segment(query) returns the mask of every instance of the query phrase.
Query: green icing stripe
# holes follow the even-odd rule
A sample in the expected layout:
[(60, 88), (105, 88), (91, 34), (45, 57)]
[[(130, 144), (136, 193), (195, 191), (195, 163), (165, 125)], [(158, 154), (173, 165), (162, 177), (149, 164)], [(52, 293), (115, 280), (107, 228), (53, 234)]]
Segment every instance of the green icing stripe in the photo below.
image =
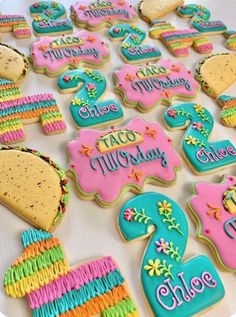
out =
[(230, 108), (222, 111), (220, 117), (222, 118), (226, 118), (231, 116), (236, 115), (236, 107), (232, 108)]
[(114, 272), (111, 272), (104, 277), (95, 279), (81, 287), (77, 290), (74, 289), (68, 292), (59, 298), (40, 307), (40, 308), (33, 310), (33, 317), (40, 317), (45, 316), (56, 317), (59, 315), (83, 305), (91, 299), (101, 295), (109, 292), (113, 288), (123, 284), (124, 280), (119, 271), (115, 270)]
[(16, 283), (18, 281), (24, 278), (32, 275), (40, 271), (40, 270), (48, 267), (59, 261), (64, 259), (64, 254), (60, 246), (56, 246), (44, 252), (37, 256), (27, 260), (24, 262), (16, 266), (10, 268), (5, 276), (4, 280), (4, 284), (5, 286)]
[(101, 313), (101, 317), (124, 317), (131, 313), (132, 313), (137, 310), (137, 309), (134, 303), (131, 298), (127, 298), (123, 300), (119, 302), (119, 303), (112, 307), (110, 307)]

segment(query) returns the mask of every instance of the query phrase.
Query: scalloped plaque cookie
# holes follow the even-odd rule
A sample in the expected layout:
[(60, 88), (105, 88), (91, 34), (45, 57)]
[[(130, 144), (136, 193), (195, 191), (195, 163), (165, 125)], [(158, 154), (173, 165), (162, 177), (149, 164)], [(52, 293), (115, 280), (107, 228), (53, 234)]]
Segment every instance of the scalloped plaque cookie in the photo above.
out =
[(77, 135), (77, 139), (69, 142), (67, 148), (70, 159), (69, 171), (75, 179), (78, 189), (79, 196), (83, 199), (95, 199), (97, 203), (103, 207), (109, 207), (114, 206), (125, 193), (130, 190), (136, 193), (142, 191), (145, 184), (150, 183), (168, 186), (174, 184), (176, 179), (176, 172), (181, 166), (181, 160), (175, 151), (171, 140), (165, 135), (161, 126), (155, 122), (147, 122), (140, 118), (134, 118), (125, 125), (118, 128), (111, 128), (110, 130), (100, 131), (85, 129), (80, 130)]
[(110, 54), (107, 46), (98, 35), (85, 30), (81, 30), (74, 34), (54, 38), (45, 36), (40, 38), (40, 39), (32, 44), (31, 49), (31, 58), (35, 71), (39, 73), (44, 73), (51, 77), (55, 77), (67, 70), (75, 68), (82, 65), (88, 66), (96, 68), (101, 68), (110, 58)]
[(157, 104), (162, 103), (166, 105), (170, 105), (173, 99), (187, 100), (191, 100), (195, 98), (200, 88), (199, 84), (195, 80), (191, 72), (187, 70), (182, 63), (169, 60), (160, 60), (159, 62), (140, 66), (135, 66), (126, 64), (122, 66), (114, 72), (113, 76), (115, 83), (115, 92), (121, 95), (124, 102), (127, 107), (136, 108), (142, 112), (148, 112)]
[(225, 270), (232, 272), (236, 272), (236, 192), (236, 176), (224, 176), (220, 183), (199, 182), (194, 185), (194, 194), (188, 201), (188, 208), (196, 221), (197, 229), (197, 237), (204, 242), (208, 244), (216, 258), (218, 264)]

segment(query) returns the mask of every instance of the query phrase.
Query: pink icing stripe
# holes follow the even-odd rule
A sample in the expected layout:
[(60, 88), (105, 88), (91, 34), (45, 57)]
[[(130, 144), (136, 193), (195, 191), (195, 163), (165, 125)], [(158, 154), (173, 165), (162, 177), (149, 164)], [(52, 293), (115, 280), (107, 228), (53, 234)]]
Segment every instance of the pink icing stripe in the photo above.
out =
[(38, 308), (47, 303), (59, 298), (64, 294), (74, 289), (78, 290), (82, 286), (88, 283), (97, 278), (100, 278), (118, 269), (118, 267), (111, 257), (106, 257), (104, 258), (98, 259), (86, 264), (84, 264), (77, 268), (72, 270), (66, 275), (60, 277), (47, 285), (46, 285), (35, 291), (31, 292), (28, 296), (28, 301), (31, 308), (34, 309)]
[(48, 134), (55, 131), (58, 131), (66, 129), (66, 125), (64, 121), (60, 120), (61, 121), (57, 121), (50, 123), (49, 123), (43, 126), (43, 131), (46, 133), (44, 134)]
[(20, 130), (9, 132), (3, 133), (5, 134), (0, 134), (0, 142), (5, 144), (10, 143), (15, 141), (19, 141), (25, 138), (25, 134), (23, 130), (24, 129), (20, 129)]
[[(200, 35), (198, 31), (196, 30), (191, 29), (187, 29), (185, 30), (169, 31), (168, 31), (161, 33), (162, 38), (163, 37), (170, 36), (178, 36), (182, 34), (187, 34), (191, 35), (194, 34), (198, 34)], [(181, 38), (177, 39), (181, 41)]]
[(52, 94), (40, 94), (38, 95), (29, 96), (18, 98), (20, 99), (12, 100), (8, 101), (0, 102), (0, 110), (3, 110), (7, 109), (21, 106), (26, 105), (33, 103), (37, 103), (39, 102), (55, 100)]

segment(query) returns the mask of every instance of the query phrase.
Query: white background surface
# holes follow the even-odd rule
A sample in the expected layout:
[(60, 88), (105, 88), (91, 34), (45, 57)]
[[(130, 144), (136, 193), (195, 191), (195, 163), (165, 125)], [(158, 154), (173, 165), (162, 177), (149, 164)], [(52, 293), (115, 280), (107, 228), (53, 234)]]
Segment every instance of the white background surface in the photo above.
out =
[[(96, 256), (111, 255), (117, 260), (126, 278), (135, 297), (142, 316), (148, 317), (149, 313), (145, 303), (139, 279), (139, 270), (142, 257), (147, 241), (127, 245), (121, 240), (116, 227), (117, 218), (120, 208), (128, 198), (134, 197), (130, 192), (125, 195), (116, 208), (110, 209), (102, 209), (93, 202), (81, 201), (76, 194), (74, 182), (70, 179), (71, 191), (71, 197), (66, 216), (55, 234), (61, 241), (64, 246), (69, 261), (72, 265)], [(25, 126), (27, 139), (22, 145), (37, 149), (49, 155), (66, 169), (68, 165), (68, 159), (65, 153), (66, 142), (75, 137), (75, 131), (68, 107), (69, 101), (72, 96), (59, 94), (56, 89), (56, 79), (49, 78), (35, 73), (31, 70), (28, 78), (21, 87), (25, 96), (37, 93), (53, 92), (64, 115), (68, 128), (66, 133), (49, 137), (44, 135), (39, 124)], [(20, 241), (20, 233), (30, 226), (16, 216), (6, 208), (0, 205), (0, 280), (2, 281), (5, 272), (13, 261), (22, 253), (22, 247)], [(202, 176), (194, 176), (184, 162), (183, 167), (178, 174), (177, 184), (171, 188), (162, 188), (150, 185), (145, 186), (145, 191), (158, 191), (169, 196), (185, 208), (186, 200), (191, 194), (192, 183), (196, 181), (218, 181), (225, 172), (221, 172), (216, 175)], [(219, 272), (225, 286), (226, 294), (225, 298), (212, 309), (204, 312), (202, 316), (228, 317), (236, 312), (235, 302), (236, 296), (236, 274)], [(236, 0), (206, 0), (201, 2), (211, 10), (213, 19), (222, 19), (229, 28), (236, 29), (235, 17), (236, 9)], [(209, 108), (216, 119), (215, 127), (211, 136), (211, 140), (217, 140), (229, 137), (236, 144), (235, 130), (224, 127), (219, 122), (220, 107), (211, 99), (202, 92), (195, 101)], [(0, 291), (0, 310), (9, 317), (27, 317), (32, 315), (25, 299), (14, 299), (7, 297), (1, 286)], [(108, 92), (105, 98), (116, 97), (112, 92), (113, 88), (111, 77), (112, 71), (122, 64), (118, 51), (120, 43), (111, 43), (107, 36), (107, 30), (97, 31), (109, 45), (111, 52), (111, 61), (102, 69), (108, 78), (109, 84)], [(19, 0), (6, 0), (1, 2), (0, 9), (3, 14), (24, 14), (30, 25), (32, 21), (27, 8), (35, 1)], [(189, 222), (190, 235), (184, 259), (201, 254), (207, 255), (214, 261), (208, 247), (195, 239), (195, 227), (190, 219)], [(29, 54), (29, 47), (34, 38), (23, 40), (16, 40), (11, 33), (1, 34), (2, 41), (17, 48), (26, 54)], [(146, 119), (160, 122), (165, 106), (157, 106), (153, 111), (147, 114), (140, 114), (135, 110), (124, 108), (126, 120), (136, 115), (140, 115)], [(189, 20), (182, 20), (175, 13), (165, 16), (165, 20), (171, 21), (177, 28), (190, 28)], [(193, 70), (196, 63), (202, 56), (196, 53), (192, 49), (189, 57), (180, 59), (186, 66)], [(226, 51), (224, 37), (220, 35), (211, 37), (214, 47), (214, 52), (221, 52)], [(161, 50), (162, 56), (174, 59), (160, 42), (148, 38), (147, 42), (158, 46)], [(178, 152), (183, 131), (173, 133), (166, 131), (169, 136), (176, 140), (176, 147)], [(60, 3), (64, 3), (69, 13), (69, 8), (74, 0), (65, 0)], [(137, 24), (148, 31), (148, 25), (139, 19)], [(226, 93), (235, 93), (236, 83)], [(226, 170), (227, 173), (236, 174), (235, 168)]]

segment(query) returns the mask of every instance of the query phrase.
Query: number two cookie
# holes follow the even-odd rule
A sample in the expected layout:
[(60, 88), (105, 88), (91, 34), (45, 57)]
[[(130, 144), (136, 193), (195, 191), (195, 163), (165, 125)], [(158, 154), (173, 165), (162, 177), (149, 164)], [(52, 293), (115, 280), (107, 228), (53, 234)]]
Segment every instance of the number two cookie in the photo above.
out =
[(143, 258), (141, 266), (141, 283), (148, 302), (154, 317), (165, 317), (188, 317), (194, 315), (219, 301), (224, 295), (224, 288), (217, 272), (209, 258), (205, 256), (198, 256), (190, 259), (183, 263), (183, 258), (188, 238), (188, 224), (183, 210), (172, 200), (164, 195), (150, 192), (141, 195), (128, 201), (121, 209), (118, 222), (119, 229), (122, 237), (128, 242), (144, 239), (150, 236), (150, 240)]
[(27, 297), (29, 305), (33, 312), (33, 316), (41, 317), (52, 316), (50, 317), (75, 316), (87, 317), (100, 316), (139, 317), (139, 313), (133, 300), (130, 294), (126, 283), (116, 262), (110, 257), (102, 257), (78, 264), (74, 267), (70, 268), (59, 240), (47, 232), (36, 230), (28, 230), (22, 233), (22, 242), (24, 250), (21, 256), (16, 259), (5, 274), (4, 283), (5, 292), (10, 296), (16, 298)]

